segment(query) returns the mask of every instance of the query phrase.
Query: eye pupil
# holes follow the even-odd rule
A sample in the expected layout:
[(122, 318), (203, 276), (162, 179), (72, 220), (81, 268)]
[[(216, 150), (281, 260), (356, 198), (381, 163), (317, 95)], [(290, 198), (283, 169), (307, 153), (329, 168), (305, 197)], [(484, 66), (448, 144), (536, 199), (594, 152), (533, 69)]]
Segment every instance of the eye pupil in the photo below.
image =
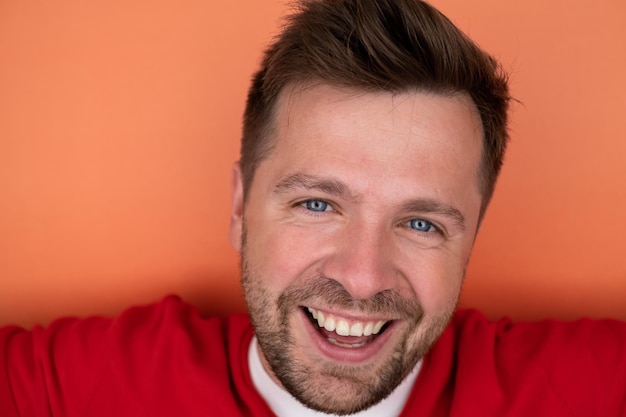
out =
[(306, 202), (306, 207), (308, 210), (320, 212), (324, 211), (327, 209), (328, 205), (326, 202), (318, 200), (310, 200)]
[(426, 231), (430, 230), (431, 226), (431, 224), (427, 221), (419, 219), (415, 219), (410, 222), (410, 227), (419, 231)]

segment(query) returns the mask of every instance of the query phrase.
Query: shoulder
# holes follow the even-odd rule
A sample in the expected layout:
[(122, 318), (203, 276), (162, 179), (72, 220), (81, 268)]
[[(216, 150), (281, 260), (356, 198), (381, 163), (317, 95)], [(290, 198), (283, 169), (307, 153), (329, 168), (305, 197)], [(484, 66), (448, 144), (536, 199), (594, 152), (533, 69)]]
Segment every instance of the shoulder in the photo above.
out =
[(607, 375), (619, 370), (626, 379), (626, 361), (623, 354), (626, 344), (626, 323), (610, 319), (581, 319), (573, 321), (545, 320), (534, 322), (514, 322), (508, 319), (490, 321), (477, 311), (459, 311), (451, 323), (450, 327), (459, 358), (472, 353), (480, 356), (484, 355), (492, 359), (498, 366), (511, 368), (523, 364), (527, 368), (517, 369), (521, 373), (527, 373), (529, 364), (559, 378), (566, 376), (592, 376)]
[[(134, 307), (127, 310), (118, 317), (108, 322), (108, 331), (115, 339), (125, 341), (125, 357), (129, 354), (127, 346), (131, 345), (136, 349), (167, 353), (170, 349), (154, 349), (169, 346), (179, 354), (186, 350), (190, 354), (202, 352), (202, 356), (209, 356), (209, 352), (226, 354), (233, 349), (239, 349), (242, 344), (247, 346), (252, 336), (252, 329), (247, 315), (242, 313), (229, 315), (224, 317), (206, 317), (194, 306), (182, 300), (177, 296), (169, 296), (158, 302), (150, 305)], [(83, 321), (84, 325), (89, 326), (88, 322)]]
[(611, 359), (616, 359), (622, 355), (626, 342), (626, 323), (618, 320), (608, 319), (581, 319), (573, 321), (545, 320), (534, 322), (515, 322), (509, 319), (489, 320), (482, 314), (474, 310), (460, 310), (455, 314), (449, 329), (456, 343), (465, 348), (472, 349), (480, 341), (484, 348), (491, 346), (494, 351), (538, 359), (543, 357), (548, 358), (558, 355), (561, 359), (583, 359), (587, 355), (601, 355)]
[(37, 328), (32, 331), (33, 346), (43, 346), (55, 352), (55, 362), (61, 366), (70, 365), (80, 359), (86, 363), (114, 365), (127, 369), (158, 369), (162, 364), (175, 362), (196, 367), (200, 366), (206, 369), (223, 369), (224, 373), (228, 364), (226, 359), (235, 351), (246, 349), (253, 332), (246, 314), (235, 314), (224, 317), (206, 317), (194, 306), (181, 300), (178, 296), (168, 296), (160, 301), (149, 305), (131, 307), (115, 318), (93, 317), (82, 319), (63, 319), (55, 321), (47, 328)]
[(463, 310), (456, 313), (448, 328), (427, 359), (435, 369), (442, 367), (435, 362), (449, 361), (448, 376), (454, 379), (456, 400), (508, 408), (517, 407), (527, 413), (549, 409), (567, 415), (609, 415), (623, 405), (623, 388), (626, 384), (626, 360), (623, 354), (626, 348), (626, 323), (615, 320), (599, 320), (583, 319), (569, 322), (553, 320), (546, 320), (530, 323), (513, 321), (506, 319), (491, 321), (477, 311)]

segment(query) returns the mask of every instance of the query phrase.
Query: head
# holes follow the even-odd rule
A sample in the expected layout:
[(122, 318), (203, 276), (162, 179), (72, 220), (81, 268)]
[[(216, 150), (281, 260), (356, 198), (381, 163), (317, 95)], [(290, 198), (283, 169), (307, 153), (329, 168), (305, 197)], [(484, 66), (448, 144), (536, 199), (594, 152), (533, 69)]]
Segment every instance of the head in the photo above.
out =
[(492, 194), (506, 144), (507, 83), (495, 61), (485, 54), (430, 5), (416, 0), (333, 0), (304, 2), (288, 20), (284, 30), (268, 50), (251, 86), (246, 109), (240, 162), (234, 167), (231, 242), (241, 253), (244, 292), (267, 371), (306, 406), (343, 415), (364, 409), (386, 397), (404, 378), (440, 335), (454, 311), (478, 226)]

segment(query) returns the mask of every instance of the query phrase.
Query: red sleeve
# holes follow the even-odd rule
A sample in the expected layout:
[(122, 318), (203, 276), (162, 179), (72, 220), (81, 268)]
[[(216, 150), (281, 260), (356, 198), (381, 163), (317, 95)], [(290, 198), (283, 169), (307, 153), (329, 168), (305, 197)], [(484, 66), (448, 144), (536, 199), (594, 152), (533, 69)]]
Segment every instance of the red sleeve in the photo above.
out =
[[(116, 319), (94, 318), (81, 320), (69, 319), (57, 321), (46, 329), (38, 327), (29, 332), (14, 327), (1, 329), (0, 337), (0, 417), (37, 416), (93, 417), (106, 416), (122, 417), (183, 415), (189, 417), (217, 415), (224, 416), (241, 416), (242, 400), (234, 390), (229, 364), (229, 323), (234, 322), (215, 318), (205, 319), (192, 307), (172, 296), (153, 306), (132, 308)], [(245, 328), (247, 321), (241, 318), (239, 328)], [(241, 329), (240, 337), (230, 337), (242, 344)]]
[(490, 322), (477, 312), (463, 311), (457, 314), (449, 327), (427, 356), (404, 414), (408, 416), (419, 410), (419, 415), (464, 417), (473, 416), (514, 416), (521, 417), (542, 415), (559, 416), (626, 416), (626, 323), (613, 320), (581, 320), (574, 322), (545, 321), (536, 323), (513, 323), (507, 320)]
[(11, 327), (0, 330), (0, 408), (2, 416), (52, 416), (57, 411), (67, 411), (68, 404), (66, 400), (70, 396), (78, 402), (88, 396), (88, 392), (93, 389), (108, 363), (110, 349), (104, 341), (112, 321), (102, 318), (94, 318), (82, 321), (67, 319), (57, 321), (48, 328), (36, 327), (31, 331)]
[(14, 396), (8, 368), (9, 358), (8, 348), (14, 336), (15, 335), (23, 331), (21, 328), (11, 327), (0, 328), (0, 411), (3, 416), (11, 417), (19, 415), (17, 410), (16, 401)]
[[(626, 323), (615, 320), (597, 320), (583, 319), (573, 322), (543, 321), (538, 323), (502, 324), (498, 328), (496, 341), (496, 363), (501, 363), (503, 371), (498, 375), (504, 392), (521, 391), (524, 385), (537, 381), (545, 381), (545, 390), (550, 391), (555, 398), (561, 402), (568, 415), (577, 416), (626, 416)], [(529, 393), (533, 390), (525, 389)]]

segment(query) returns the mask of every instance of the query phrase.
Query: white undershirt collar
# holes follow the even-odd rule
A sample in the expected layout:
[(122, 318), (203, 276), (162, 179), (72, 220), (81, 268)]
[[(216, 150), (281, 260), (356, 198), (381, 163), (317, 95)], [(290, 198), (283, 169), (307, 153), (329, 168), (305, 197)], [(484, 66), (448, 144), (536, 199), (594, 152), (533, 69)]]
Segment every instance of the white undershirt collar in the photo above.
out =
[[(300, 417), (331, 417), (336, 416), (312, 410), (306, 407), (293, 397), (273, 380), (262, 365), (257, 347), (257, 340), (254, 336), (249, 346), (248, 357), (249, 367), (252, 381), (256, 389), (265, 400), (277, 417), (288, 417), (296, 415)], [(421, 359), (412, 371), (404, 380), (386, 399), (364, 411), (351, 415), (351, 417), (396, 417), (400, 415), (409, 396), (422, 364)]]

